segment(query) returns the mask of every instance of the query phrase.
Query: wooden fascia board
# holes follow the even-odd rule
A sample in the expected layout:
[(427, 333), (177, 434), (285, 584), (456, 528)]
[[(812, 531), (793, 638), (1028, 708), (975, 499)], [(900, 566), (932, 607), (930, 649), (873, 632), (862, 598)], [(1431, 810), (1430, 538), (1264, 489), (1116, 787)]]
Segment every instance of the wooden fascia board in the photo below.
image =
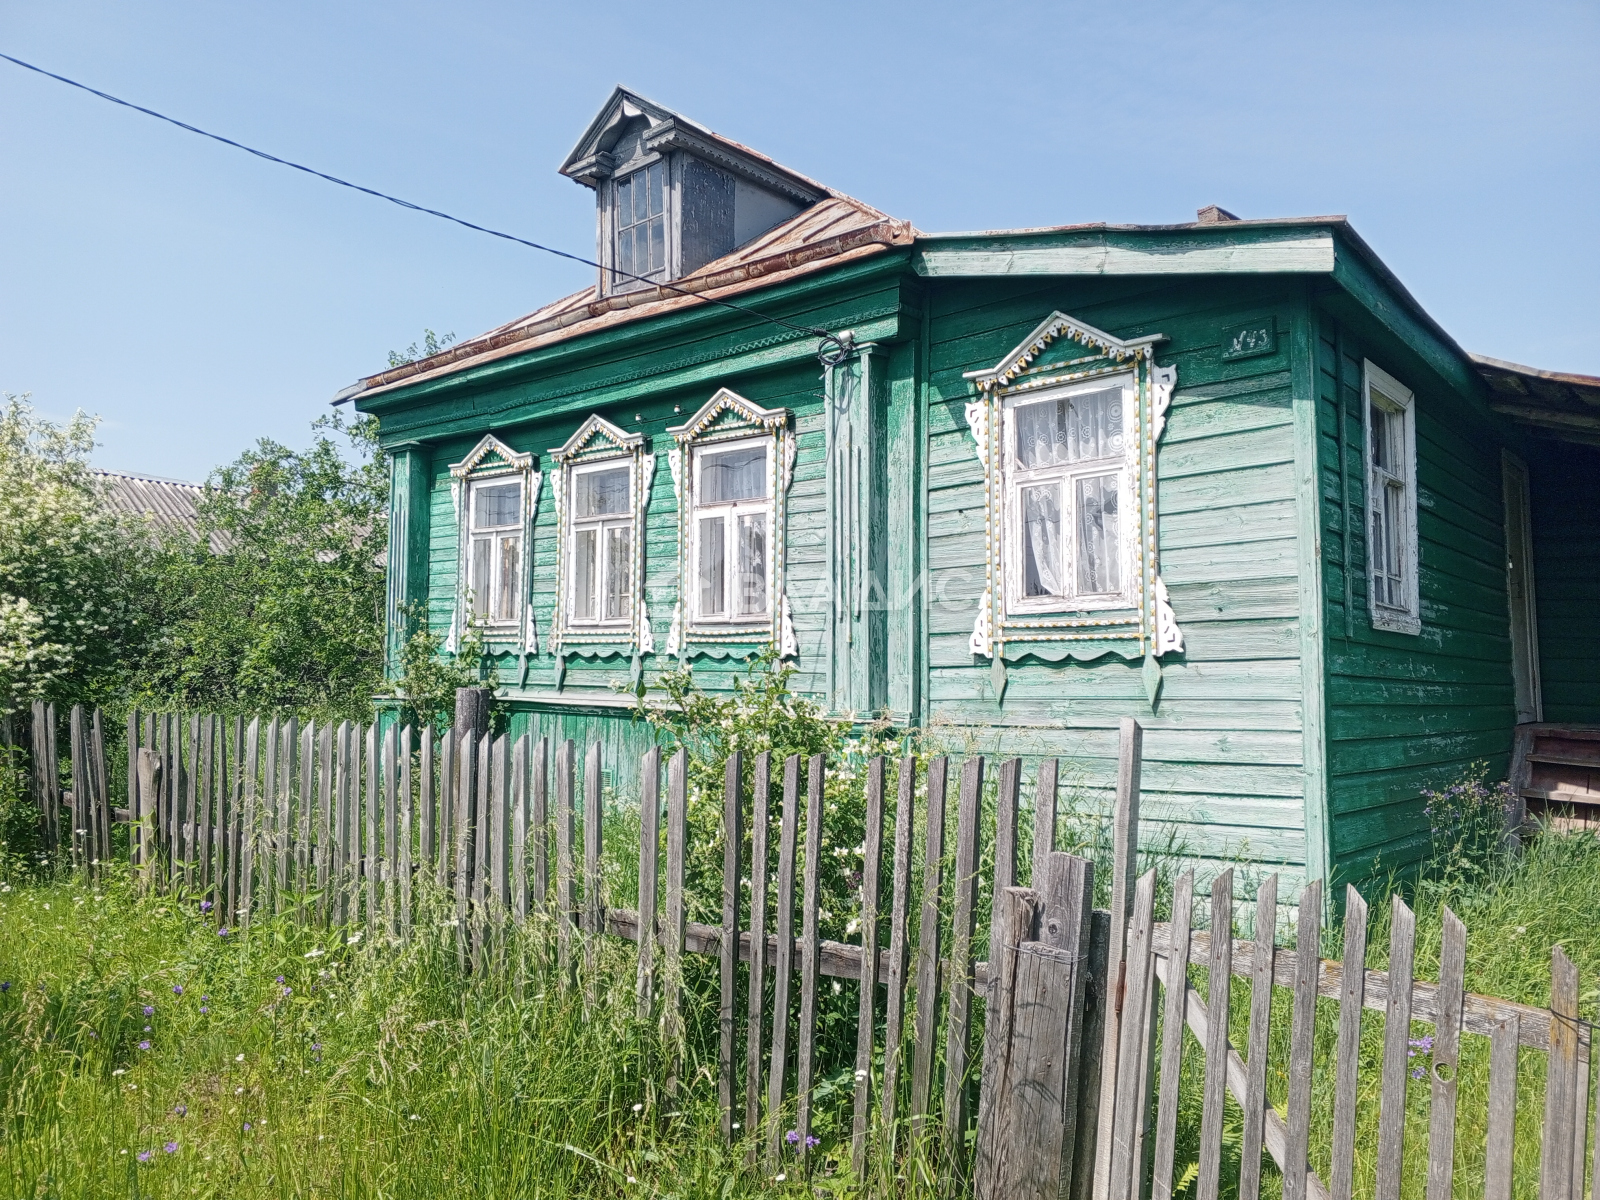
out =
[[(620, 351), (631, 357), (727, 334), (729, 326), (752, 318), (706, 303), (576, 336), (413, 385), (386, 389), (373, 396), (353, 398), (357, 411), (385, 416), (442, 393), (498, 387), (523, 377), (547, 376), (563, 371), (570, 363), (597, 360)], [(776, 283), (771, 291), (740, 293), (737, 304), (795, 324), (813, 324), (808, 312), (831, 302), (826, 294), (904, 273), (910, 248), (893, 248), (834, 270), (814, 272), (799, 280)], [(738, 326), (738, 334), (761, 337), (782, 331), (781, 327), (763, 322)]]
[[(731, 376), (815, 359), (815, 341), (807, 337), (797, 337), (774, 345), (731, 349), (703, 362), (612, 382), (581, 387), (555, 398), (537, 395), (536, 385), (504, 389), (507, 398), (497, 404), (479, 404), (443, 419), (429, 415), (407, 425), (388, 417), (381, 418), (391, 432), (381, 433), (380, 442), (387, 449), (391, 436), (395, 443), (448, 437), (489, 427), (500, 428), (600, 408), (612, 403), (633, 399), (641, 395), (705, 383), (721, 384)], [(859, 341), (892, 342), (902, 334), (902, 313), (898, 312), (853, 325)]]
[(943, 278), (1024, 275), (1084, 276), (1306, 273), (1325, 274), (1335, 269), (1334, 229), (1327, 226), (1300, 226), (1280, 229), (1147, 231), (1092, 230), (1020, 235), (981, 235), (917, 240), (911, 266), (920, 275)]
[(1361, 254), (1341, 246), (1332, 279), (1391, 334), (1400, 340), (1454, 389), (1467, 395), (1481, 396), (1484, 385), (1464, 352), (1412, 303), (1408, 303), (1374, 272)]

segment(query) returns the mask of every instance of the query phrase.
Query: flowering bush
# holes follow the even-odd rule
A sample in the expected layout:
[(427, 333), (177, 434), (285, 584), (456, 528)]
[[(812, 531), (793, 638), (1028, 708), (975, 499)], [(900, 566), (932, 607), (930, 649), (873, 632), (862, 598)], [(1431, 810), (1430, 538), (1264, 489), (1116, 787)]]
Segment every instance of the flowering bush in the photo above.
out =
[[(859, 906), (867, 763), (875, 754), (898, 754), (900, 746), (887, 724), (872, 725), (857, 735), (849, 722), (829, 718), (821, 707), (790, 689), (794, 669), (769, 654), (753, 659), (743, 677), (734, 677), (731, 693), (703, 691), (690, 670), (665, 672), (659, 682), (665, 705), (640, 705), (639, 714), (665, 735), (664, 756), (681, 747), (688, 752), (688, 835), (686, 896), (691, 920), (719, 923), (723, 853), (722, 804), (726, 760), (734, 751), (743, 751), (748, 814), (756, 758), (763, 752), (772, 752), (768, 832), (769, 870), (775, 871), (780, 842), (784, 762), (791, 754), (800, 756), (799, 802), (803, 819), (809, 759), (820, 753), (827, 769), (820, 865), (820, 926), (823, 937), (846, 938), (847, 924)], [(797, 830), (797, 900), (804, 854), (804, 819)], [(750, 830), (746, 828), (743, 858), (746, 880), (750, 873)], [(892, 770), (886, 784), (886, 809), (894, 786)]]
[(1441, 790), (1423, 792), (1431, 836), (1430, 875), (1447, 886), (1470, 885), (1481, 882), (1504, 864), (1507, 854), (1507, 817), (1516, 804), (1516, 794), (1508, 782), (1488, 783), (1488, 764), (1482, 761), (1471, 764), (1464, 775)]

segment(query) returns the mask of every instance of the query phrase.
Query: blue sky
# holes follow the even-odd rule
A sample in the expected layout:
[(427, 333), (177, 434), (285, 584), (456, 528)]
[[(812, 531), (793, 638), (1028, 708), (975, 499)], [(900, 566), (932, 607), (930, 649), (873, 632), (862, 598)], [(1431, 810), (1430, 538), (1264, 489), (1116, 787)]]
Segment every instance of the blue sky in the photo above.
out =
[[(593, 253), (592, 195), (554, 169), (618, 81), (928, 231), (1088, 222), (1177, 222), (1212, 202), (1249, 217), (1343, 213), (1464, 347), (1549, 369), (1600, 372), (1600, 5), (1126, 3), (545, 5), (498, 3), (109, 3), (9, 0), (0, 9), (0, 49), (195, 124), (433, 207), (584, 254)], [(264, 434), (299, 446), (331, 396), (431, 328), (469, 337), (587, 283), (588, 270), (309, 180), (0, 62), (0, 391), (28, 392), (44, 414), (102, 414), (100, 465), (197, 480)]]

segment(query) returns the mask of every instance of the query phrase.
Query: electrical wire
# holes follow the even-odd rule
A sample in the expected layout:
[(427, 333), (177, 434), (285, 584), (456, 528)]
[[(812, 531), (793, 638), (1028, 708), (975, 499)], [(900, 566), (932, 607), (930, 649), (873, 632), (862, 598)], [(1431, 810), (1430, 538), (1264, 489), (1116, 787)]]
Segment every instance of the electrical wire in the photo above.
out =
[(388, 202), (409, 210), (438, 218), (469, 229), (620, 276), (750, 316), (795, 332), (819, 337), (818, 358), (827, 366), (837, 365), (852, 351), (853, 341), (848, 335), (835, 334), (825, 329), (794, 324), (733, 302), (690, 291), (670, 283), (657, 281), (612, 267), (608, 268), (581, 256), (491, 228), (346, 180), (197, 127), (152, 109), (131, 102), (0, 51), (0, 58), (20, 67), (88, 93), (101, 99), (146, 115), (272, 163), (288, 167), (323, 180)]

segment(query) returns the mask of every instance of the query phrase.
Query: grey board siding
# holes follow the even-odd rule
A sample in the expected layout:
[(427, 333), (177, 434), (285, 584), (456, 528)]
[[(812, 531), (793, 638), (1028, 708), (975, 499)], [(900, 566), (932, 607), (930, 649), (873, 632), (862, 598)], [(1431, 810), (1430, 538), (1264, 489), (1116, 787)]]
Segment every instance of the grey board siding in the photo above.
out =
[[(1292, 388), (1285, 337), (1277, 354), (1230, 362), (1220, 360), (1221, 329), (1267, 312), (1286, 330), (1296, 299), (1265, 284), (1233, 287), (1226, 305), (1207, 287), (1148, 288), (1129, 282), (1054, 286), (983, 297), (983, 288), (935, 289), (931, 299), (931, 381), (928, 420), (928, 724), (949, 745), (1003, 755), (1062, 756), (1065, 802), (1099, 810), (1110, 806), (1119, 718), (1133, 714), (1146, 728), (1143, 782), (1149, 836), (1172, 835), (1188, 854), (1204, 857), (1242, 856), (1300, 872), (1304, 866), (1304, 780)], [(1157, 463), (1161, 572), (1186, 641), (1185, 654), (1167, 658), (1160, 706), (1151, 712), (1137, 664), (1108, 656), (1090, 663), (1011, 663), (1003, 706), (994, 704), (988, 659), (974, 659), (966, 646), (982, 588), (984, 520), (981, 470), (965, 420), (964, 405), (974, 393), (960, 373), (993, 364), (1055, 308), (1123, 337), (1161, 332), (1156, 361), (1178, 366), (1178, 383)]]
[(1536, 441), (1525, 454), (1530, 473), (1535, 570), (1535, 585), (1545, 721), (1600, 724), (1600, 646), (1591, 629), (1600, 595), (1600, 448)]
[[(1499, 441), (1461, 398), (1427, 374), (1386, 359), (1329, 316), (1318, 320), (1318, 422), (1328, 682), (1327, 742), (1331, 854), (1339, 876), (1354, 879), (1413, 865), (1427, 849), (1428, 831), (1421, 793), (1459, 778), (1474, 761), (1485, 760), (1493, 777), (1504, 777), (1514, 716), (1509, 665)], [(1363, 429), (1360, 389), (1364, 356), (1396, 375), (1416, 393), (1419, 584), (1423, 632), (1416, 636), (1373, 630), (1368, 611)]]

